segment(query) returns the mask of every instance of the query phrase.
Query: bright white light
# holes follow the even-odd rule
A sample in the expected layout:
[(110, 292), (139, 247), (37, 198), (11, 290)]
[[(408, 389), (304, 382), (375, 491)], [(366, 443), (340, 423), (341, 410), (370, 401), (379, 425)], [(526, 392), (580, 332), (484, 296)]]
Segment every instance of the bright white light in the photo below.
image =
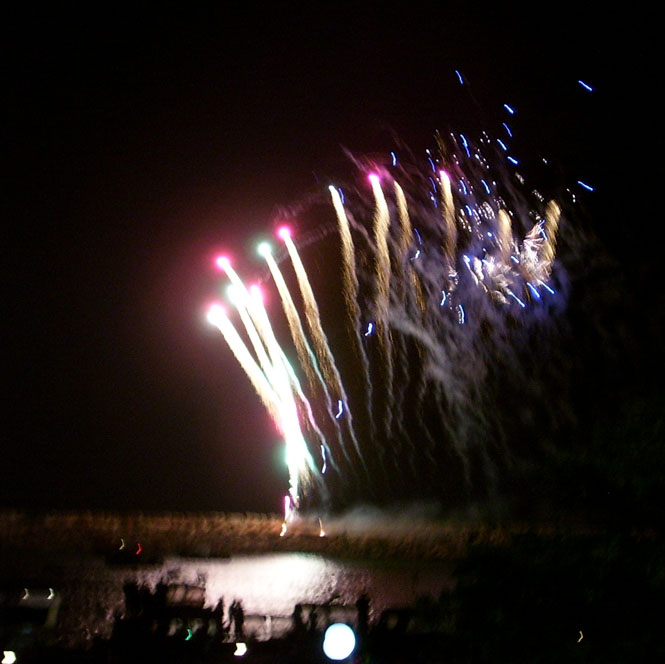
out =
[(229, 269), (231, 264), (229, 258), (226, 256), (218, 256), (215, 262), (218, 268), (225, 271)]
[(232, 284), (228, 284), (225, 291), (227, 299), (233, 304), (236, 305), (240, 304), (242, 301), (242, 295), (236, 285)]
[(272, 249), (269, 243), (265, 242), (263, 242), (258, 245), (257, 250), (259, 254), (260, 255), (264, 257), (268, 256), (272, 253)]
[(249, 287), (249, 292), (252, 297), (255, 298), (258, 302), (263, 303), (263, 291), (258, 285), (254, 284)]
[(222, 320), (226, 317), (224, 309), (219, 305), (212, 305), (209, 309), (206, 317), (209, 323), (214, 326), (219, 326)]
[(234, 652), (234, 656), (239, 657), (244, 656), (247, 652), (247, 647), (245, 643), (243, 642), (239, 642), (234, 645), (236, 645), (236, 649)]
[(324, 635), (323, 652), (329, 659), (339, 661), (347, 658), (353, 651), (356, 644), (356, 640), (354, 632), (348, 625), (341, 623), (334, 623), (328, 627)]
[(3, 651), (3, 656), (2, 663), (0, 664), (13, 664), (17, 661), (15, 652), (10, 650)]

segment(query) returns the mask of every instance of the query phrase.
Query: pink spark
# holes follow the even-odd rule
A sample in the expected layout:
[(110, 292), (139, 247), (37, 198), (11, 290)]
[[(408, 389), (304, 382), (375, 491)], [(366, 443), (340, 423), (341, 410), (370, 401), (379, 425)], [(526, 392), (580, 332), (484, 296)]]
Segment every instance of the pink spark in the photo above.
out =
[(231, 263), (229, 258), (225, 255), (221, 255), (216, 258), (215, 263), (218, 269), (226, 271), (231, 267)]
[(277, 234), (281, 239), (285, 241), (287, 239), (291, 237), (291, 232), (289, 228), (285, 226), (281, 226), (277, 231)]

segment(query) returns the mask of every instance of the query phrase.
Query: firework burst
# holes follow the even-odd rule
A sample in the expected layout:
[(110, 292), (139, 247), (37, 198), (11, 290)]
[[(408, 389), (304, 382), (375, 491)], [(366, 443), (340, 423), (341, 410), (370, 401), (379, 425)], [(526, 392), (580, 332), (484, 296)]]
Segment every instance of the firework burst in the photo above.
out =
[[(461, 134), (450, 134), (445, 141), (439, 137), (436, 157), (428, 151), (426, 163), (403, 167), (394, 154), (391, 165), (356, 162), (370, 183), (343, 190), (331, 185), (325, 195), (332, 220), (321, 224), (313, 249), (327, 252), (326, 285), (317, 292), (308, 273), (309, 244), (284, 226), (277, 233), (285, 248), (279, 261), (266, 243), (259, 247), (283, 307), (268, 314), (226, 260), (219, 263), (234, 287), (234, 303), (245, 333), (244, 340), (218, 305), (211, 310), (210, 321), (219, 328), (285, 438), (290, 478), (286, 515), (311, 505), (343, 506), (357, 500), (440, 497), (451, 487), (467, 487), (480, 479), (489, 485), (495, 484), (501, 468), (519, 456), (514, 437), (519, 429), (526, 446), (539, 437), (534, 409), (548, 400), (541, 387), (549, 336), (567, 300), (567, 281), (564, 266), (557, 258), (557, 239), (565, 220), (560, 202), (526, 190), (515, 160), (494, 151), (486, 134), (475, 144)], [(319, 308), (333, 291), (341, 291), (343, 303), (333, 320)], [(294, 369), (287, 358), (292, 353), (298, 360)], [(299, 373), (305, 377), (306, 389), (300, 387)], [(324, 330), (334, 330), (332, 342)]]

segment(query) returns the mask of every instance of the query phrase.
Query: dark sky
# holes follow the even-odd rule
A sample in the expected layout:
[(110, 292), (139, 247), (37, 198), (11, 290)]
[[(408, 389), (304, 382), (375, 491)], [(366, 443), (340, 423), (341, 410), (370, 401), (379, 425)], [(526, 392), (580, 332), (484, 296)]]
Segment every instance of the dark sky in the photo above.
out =
[[(385, 3), (276, 3), (260, 8), (242, 2), (231, 16), (223, 11), (142, 12), (110, 5), (87, 12), (32, 9), (3, 19), (3, 186), (5, 274), (4, 325), (7, 399), (2, 441), (0, 507), (187, 509), (278, 511), (287, 481), (277, 434), (242, 372), (217, 332), (205, 324), (202, 311), (221, 280), (210, 268), (215, 251), (225, 248), (252, 270), (251, 248), (259, 236), (271, 232), (275, 206), (291, 203), (313, 191), (328, 174), (353, 173), (341, 148), (374, 153), (393, 149), (392, 130), (417, 152), (431, 146), (435, 129), (495, 120), (504, 101), (520, 108), (520, 125), (534, 151), (547, 150), (567, 165), (567, 176), (595, 183), (598, 209), (615, 211), (596, 230), (618, 251), (637, 246), (635, 220), (619, 223), (635, 199), (620, 183), (646, 189), (652, 176), (645, 146), (654, 131), (654, 44), (646, 38), (650, 17), (603, 16), (558, 8), (556, 15), (465, 9), (414, 2), (394, 11)], [(476, 105), (457, 81), (456, 68), (468, 79)], [(596, 86), (592, 96), (580, 89), (578, 78)]]

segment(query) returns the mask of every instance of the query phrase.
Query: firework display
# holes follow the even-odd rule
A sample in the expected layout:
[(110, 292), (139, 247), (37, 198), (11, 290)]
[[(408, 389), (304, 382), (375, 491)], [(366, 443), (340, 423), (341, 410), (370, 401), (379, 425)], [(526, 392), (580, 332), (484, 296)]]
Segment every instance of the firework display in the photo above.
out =
[[(262, 286), (246, 287), (226, 256), (217, 261), (231, 284), (233, 313), (220, 304), (211, 306), (207, 319), (219, 329), (285, 439), (289, 479), (285, 515), (315, 505), (343, 506), (355, 500), (440, 497), (452, 483), (459, 489), (481, 479), (492, 484), (503, 466), (539, 437), (547, 398), (537, 377), (560, 370), (547, 356), (549, 335), (566, 304), (568, 282), (563, 262), (557, 259), (557, 245), (565, 220), (562, 200), (548, 199), (526, 182), (517, 159), (507, 154), (505, 141), (483, 134), (476, 142), (459, 133), (437, 138), (437, 149), (405, 166), (394, 152), (389, 160), (355, 160), (361, 175), (355, 188), (330, 186), (322, 193), (330, 216), (314, 236), (301, 239), (291, 226), (281, 225), (277, 232), (278, 249), (265, 242), (258, 249), (268, 268)], [(334, 296), (340, 301), (333, 317), (320, 307)], [(277, 293), (267, 312), (260, 292), (265, 288)], [(324, 286), (314, 287), (321, 280), (321, 259), (326, 263)], [(311, 258), (320, 250), (326, 258)]]

